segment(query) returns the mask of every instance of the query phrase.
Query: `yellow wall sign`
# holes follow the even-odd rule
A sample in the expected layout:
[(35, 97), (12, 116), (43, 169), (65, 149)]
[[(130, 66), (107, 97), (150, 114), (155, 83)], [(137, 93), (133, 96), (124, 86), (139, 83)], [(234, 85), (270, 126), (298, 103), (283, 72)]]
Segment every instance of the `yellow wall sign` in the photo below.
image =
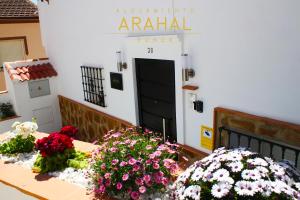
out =
[(214, 140), (213, 129), (205, 126), (201, 126), (201, 145), (202, 147), (207, 149), (209, 150), (213, 150), (214, 146)]

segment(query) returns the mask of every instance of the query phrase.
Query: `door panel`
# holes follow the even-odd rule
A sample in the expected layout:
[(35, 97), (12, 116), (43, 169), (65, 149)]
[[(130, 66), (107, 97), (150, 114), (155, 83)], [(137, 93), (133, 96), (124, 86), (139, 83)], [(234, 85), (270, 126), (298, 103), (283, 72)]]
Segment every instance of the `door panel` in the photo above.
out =
[(173, 112), (173, 106), (168, 103), (154, 99), (144, 98), (146, 97), (141, 97), (142, 102), (143, 102), (141, 106), (142, 107), (142, 111), (145, 111), (152, 114), (163, 117), (168, 118), (172, 118)]
[(163, 133), (165, 129), (165, 135), (167, 139), (172, 142), (177, 141), (176, 126), (176, 115), (175, 92), (175, 65), (174, 61), (165, 60), (143, 59), (135, 59), (136, 69), (138, 103), (139, 109), (139, 121), (141, 126), (145, 128)]
[(150, 82), (141, 81), (140, 85), (141, 89), (141, 95), (145, 96), (146, 97), (151, 97), (155, 96), (156, 98), (160, 100), (169, 102), (170, 103), (174, 103), (175, 101), (175, 93), (169, 94), (170, 87), (158, 84), (148, 83)]

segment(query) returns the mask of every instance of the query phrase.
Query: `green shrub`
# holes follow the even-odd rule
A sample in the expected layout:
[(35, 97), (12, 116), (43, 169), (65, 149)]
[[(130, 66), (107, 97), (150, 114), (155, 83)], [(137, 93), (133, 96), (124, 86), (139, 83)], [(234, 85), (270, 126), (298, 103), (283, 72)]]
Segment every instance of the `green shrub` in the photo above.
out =
[(44, 173), (63, 170), (64, 169), (68, 167), (70, 167), (78, 169), (82, 169), (87, 167), (88, 163), (86, 154), (82, 152), (78, 152), (73, 149), (67, 149), (62, 153), (56, 153), (50, 156), (44, 157), (39, 154), (34, 164), (33, 171), (37, 173)]
[(13, 108), (13, 105), (10, 103), (4, 103), (0, 104), (0, 119), (4, 119), (10, 117), (17, 115), (16, 114)]
[(25, 138), (22, 137), (22, 135), (17, 135), (17, 136), (11, 139), (7, 142), (0, 145), (0, 153), (8, 155), (20, 153), (28, 153), (33, 151), (34, 147), (34, 145), (35, 137), (31, 135)]

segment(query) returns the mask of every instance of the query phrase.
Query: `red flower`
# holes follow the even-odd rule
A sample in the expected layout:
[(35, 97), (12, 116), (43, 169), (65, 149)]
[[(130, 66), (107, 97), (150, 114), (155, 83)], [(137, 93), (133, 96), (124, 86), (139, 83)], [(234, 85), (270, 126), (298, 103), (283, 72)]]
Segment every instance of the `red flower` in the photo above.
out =
[(78, 131), (79, 130), (75, 127), (71, 126), (65, 126), (61, 129), (60, 134), (68, 135), (67, 136), (74, 138)]
[(35, 143), (35, 148), (40, 151), (41, 155), (44, 157), (50, 156), (56, 153), (63, 153), (66, 149), (70, 149), (74, 148), (73, 142), (72, 144), (73, 139), (66, 135), (55, 132), (53, 133), (52, 133), (47, 137), (37, 140), (36, 145)]

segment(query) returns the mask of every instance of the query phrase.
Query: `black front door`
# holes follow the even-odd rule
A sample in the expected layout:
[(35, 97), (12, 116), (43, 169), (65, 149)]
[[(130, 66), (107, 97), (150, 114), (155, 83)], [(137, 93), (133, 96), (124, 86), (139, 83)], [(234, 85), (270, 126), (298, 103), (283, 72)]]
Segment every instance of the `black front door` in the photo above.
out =
[(166, 60), (144, 59), (135, 59), (136, 69), (137, 86), (137, 90), (139, 113), (139, 122), (142, 127), (155, 131), (162, 133), (165, 137), (165, 138), (171, 142), (177, 142), (176, 125), (176, 114), (175, 91), (175, 65), (174, 61)]

